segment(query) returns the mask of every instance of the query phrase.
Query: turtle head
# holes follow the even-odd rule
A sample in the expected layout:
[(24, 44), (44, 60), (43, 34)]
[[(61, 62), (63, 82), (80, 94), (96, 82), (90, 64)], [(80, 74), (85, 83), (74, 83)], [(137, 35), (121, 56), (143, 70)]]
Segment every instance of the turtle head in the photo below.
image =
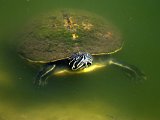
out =
[(76, 52), (78, 53), (73, 53), (75, 54), (71, 55), (71, 57), (69, 57), (69, 66), (71, 69), (72, 70), (81, 70), (90, 66), (91, 64), (92, 66), (93, 59), (92, 55), (88, 53), (84, 52)]

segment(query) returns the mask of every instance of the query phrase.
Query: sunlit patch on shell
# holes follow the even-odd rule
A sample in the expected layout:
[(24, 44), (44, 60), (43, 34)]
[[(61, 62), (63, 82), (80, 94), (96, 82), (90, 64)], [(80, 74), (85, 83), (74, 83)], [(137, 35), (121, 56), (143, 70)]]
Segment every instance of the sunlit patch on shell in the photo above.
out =
[(72, 39), (75, 40), (79, 37), (76, 33), (73, 33), (72, 35)]
[(76, 32), (78, 27), (80, 26), (74, 22), (73, 23), (72, 17), (68, 17), (68, 16), (64, 18), (64, 27), (65, 27), (72, 32)]
[(64, 21), (64, 27), (72, 33), (72, 40), (76, 40), (79, 36), (77, 33), (77, 29), (80, 28), (84, 29), (85, 30), (89, 30), (87, 31), (92, 30), (90, 29), (94, 26), (90, 23), (82, 22), (82, 24), (78, 25), (80, 24), (77, 24), (74, 20), (73, 22), (73, 18), (67, 15), (63, 15), (64, 19), (63, 17)]
[(84, 30), (92, 30), (90, 29), (94, 26), (90, 23), (86, 23), (82, 22), (82, 26)]
[(76, 40), (78, 38), (78, 34), (76, 33), (77, 29), (77, 28), (80, 26), (71, 19), (73, 18), (67, 15), (64, 16), (63, 14), (64, 18), (64, 27), (72, 33), (72, 40)]
[(113, 37), (113, 33), (111, 32), (106, 32), (108, 33), (104, 34), (104, 37), (108, 39), (111, 39)]

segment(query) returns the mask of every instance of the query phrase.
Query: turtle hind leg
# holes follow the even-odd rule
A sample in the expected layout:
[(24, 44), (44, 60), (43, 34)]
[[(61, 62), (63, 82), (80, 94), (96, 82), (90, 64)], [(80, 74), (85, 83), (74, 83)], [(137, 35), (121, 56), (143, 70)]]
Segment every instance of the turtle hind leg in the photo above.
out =
[(128, 64), (117, 61), (118, 60), (111, 59), (109, 62), (109, 64), (113, 65), (120, 68), (121, 69), (127, 74), (130, 78), (138, 80), (146, 80), (147, 78), (145, 74), (139, 69), (135, 66), (133, 65)]
[(34, 85), (39, 86), (43, 86), (47, 84), (47, 80), (48, 78), (53, 72), (56, 66), (55, 64), (48, 64), (44, 65), (40, 71), (38, 73), (34, 81)]

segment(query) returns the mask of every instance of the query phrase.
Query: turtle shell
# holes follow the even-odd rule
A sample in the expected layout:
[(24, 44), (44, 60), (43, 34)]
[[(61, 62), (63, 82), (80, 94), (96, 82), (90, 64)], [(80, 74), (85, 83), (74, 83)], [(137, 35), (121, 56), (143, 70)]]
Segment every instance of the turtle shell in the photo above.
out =
[(81, 51), (91, 53), (89, 54), (96, 55), (107, 54), (111, 54), (118, 51), (122, 48), (123, 40), (122, 42), (121, 36), (115, 27), (110, 23), (105, 20), (101, 17), (91, 13), (85, 11), (71, 10), (58, 10), (58, 11), (45, 14), (41, 15), (30, 22), (25, 29), (20, 41), (21, 42), (18, 48), (18, 51), (20, 55), (24, 58), (29, 60), (33, 62), (42, 62), (46, 63), (47, 62), (54, 61), (66, 58), (72, 55), (73, 53)]

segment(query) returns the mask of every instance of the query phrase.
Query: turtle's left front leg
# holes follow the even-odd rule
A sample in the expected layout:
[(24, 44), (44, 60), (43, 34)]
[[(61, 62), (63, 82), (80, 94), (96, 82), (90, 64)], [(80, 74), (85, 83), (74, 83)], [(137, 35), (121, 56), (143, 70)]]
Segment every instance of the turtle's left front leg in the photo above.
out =
[(48, 78), (53, 72), (56, 66), (55, 64), (51, 63), (44, 65), (40, 71), (38, 73), (34, 82), (34, 84), (39, 86), (43, 86), (47, 84), (47, 80)]
[(139, 69), (136, 67), (136, 66), (121, 62), (118, 61), (114, 59), (110, 59), (108, 62), (110, 63), (108, 64), (118, 67), (127, 73), (127, 75), (128, 75), (133, 79), (146, 80), (147, 79), (145, 74)]

